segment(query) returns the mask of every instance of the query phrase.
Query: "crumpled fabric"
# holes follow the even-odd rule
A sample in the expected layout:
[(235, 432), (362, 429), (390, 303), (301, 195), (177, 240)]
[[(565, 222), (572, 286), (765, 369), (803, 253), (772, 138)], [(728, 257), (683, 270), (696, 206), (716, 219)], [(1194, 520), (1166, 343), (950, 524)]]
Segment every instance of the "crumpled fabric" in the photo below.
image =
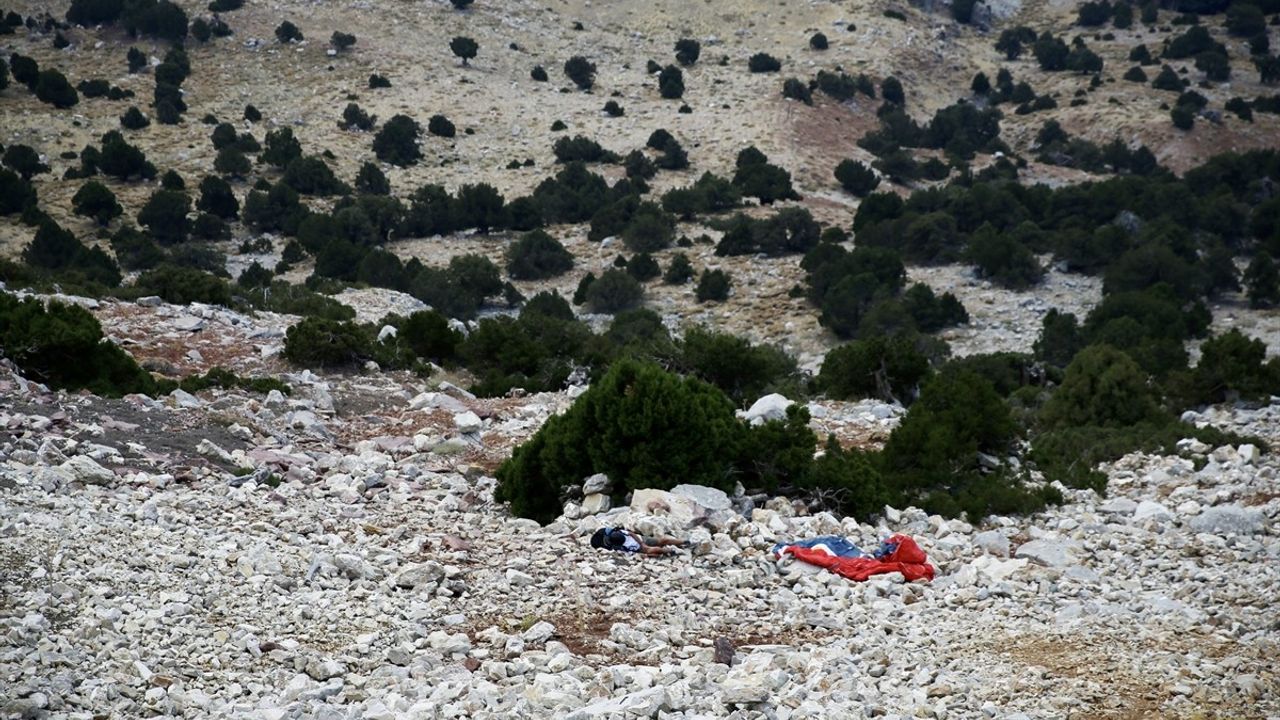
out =
[(829, 554), (841, 557), (866, 557), (868, 554), (842, 536), (828, 535), (802, 540), (779, 543), (773, 546), (772, 551), (775, 556), (779, 558), (788, 553), (790, 548), (802, 548), (823, 551)]
[(827, 553), (820, 550), (793, 544), (786, 547), (781, 551), (798, 559), (855, 581), (864, 581), (875, 575), (900, 572), (907, 581), (932, 580), (936, 570), (927, 561), (927, 556), (913, 539), (905, 535), (895, 534), (886, 540), (877, 552), (880, 557), (844, 557)]

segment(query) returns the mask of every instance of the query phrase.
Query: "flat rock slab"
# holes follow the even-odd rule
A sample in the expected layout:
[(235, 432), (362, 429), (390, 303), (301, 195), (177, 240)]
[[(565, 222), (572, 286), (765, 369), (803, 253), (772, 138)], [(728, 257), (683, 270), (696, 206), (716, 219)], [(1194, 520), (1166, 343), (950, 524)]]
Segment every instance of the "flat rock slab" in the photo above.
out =
[(1263, 532), (1266, 524), (1266, 518), (1262, 511), (1256, 508), (1248, 508), (1233, 504), (1210, 507), (1190, 521), (1191, 528), (1197, 532), (1226, 535), (1230, 534), (1251, 535)]
[(1020, 546), (1014, 553), (1016, 558), (1024, 558), (1034, 563), (1049, 567), (1063, 567), (1076, 564), (1078, 552), (1078, 546), (1067, 541), (1042, 539), (1031, 541)]

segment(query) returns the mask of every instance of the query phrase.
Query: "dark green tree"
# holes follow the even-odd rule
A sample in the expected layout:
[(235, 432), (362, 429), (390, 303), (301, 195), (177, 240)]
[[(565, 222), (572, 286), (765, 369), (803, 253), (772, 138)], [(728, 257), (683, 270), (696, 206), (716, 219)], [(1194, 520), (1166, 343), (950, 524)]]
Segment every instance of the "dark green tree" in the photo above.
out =
[(139, 367), (133, 359), (117, 345), (107, 341), (97, 320), (85, 308), (56, 301), (45, 302), (36, 298), (18, 299), (6, 293), (0, 293), (0, 346), (5, 347), (5, 354), (28, 378), (59, 389), (73, 390), (86, 389), (99, 396), (116, 397), (130, 393), (155, 393), (154, 379)]
[(285, 170), (296, 160), (302, 156), (302, 149), (291, 128), (283, 127), (268, 132), (264, 140), (262, 152), (259, 161)]
[(456, 136), (456, 130), (454, 124), (443, 115), (435, 114), (429, 120), (427, 128), (428, 133), (440, 137), (451, 138)]
[(1193, 373), (1198, 402), (1215, 403), (1240, 399), (1263, 399), (1272, 394), (1280, 381), (1280, 361), (1266, 362), (1266, 344), (1260, 340), (1247, 337), (1236, 328), (1207, 340), (1201, 345), (1201, 357)]
[(364, 162), (358, 172), (355, 181), (355, 189), (361, 193), (386, 196), (390, 195), (391, 189), (390, 182), (378, 166), (370, 162)]
[(461, 59), (463, 66), (469, 65), (469, 60), (475, 58), (478, 52), (478, 44), (474, 39), (462, 36), (455, 36), (450, 43), (450, 48), (453, 54)]
[(495, 498), (510, 503), (513, 514), (548, 522), (562, 511), (561, 490), (581, 483), (583, 477), (602, 471), (616, 482), (618, 495), (646, 487), (669, 488), (682, 481), (724, 488), (732, 484), (732, 469), (746, 430), (733, 415), (733, 405), (719, 390), (698, 380), (680, 378), (653, 366), (627, 360), (617, 362), (565, 413), (552, 418), (497, 471), (499, 483)]
[(223, 219), (232, 220), (237, 217), (239, 210), (239, 203), (230, 185), (220, 177), (214, 175), (210, 175), (203, 178), (199, 186), (200, 194), (196, 207), (201, 211)]
[(971, 83), (971, 91), (976, 95), (985, 96), (989, 94), (991, 90), (991, 85), (989, 79), (983, 72), (979, 72), (974, 77)]
[(218, 151), (214, 164), (215, 172), (238, 179), (247, 176), (251, 171), (252, 167), (250, 162), (243, 152), (233, 146), (228, 146)]
[(70, 23), (90, 28), (97, 25), (112, 24), (119, 19), (124, 9), (124, 0), (73, 0), (66, 14), (66, 19)]
[(792, 187), (790, 173), (769, 163), (766, 156), (752, 145), (738, 153), (733, 183), (745, 196), (757, 197), (762, 204), (770, 204), (779, 200), (800, 199)]
[(1179, 129), (1184, 131), (1189, 130), (1193, 127), (1195, 120), (1195, 111), (1186, 105), (1176, 105), (1170, 112), (1170, 116), (1174, 126)]
[(681, 372), (713, 384), (723, 391), (738, 405), (745, 406), (796, 375), (796, 361), (779, 348), (765, 345), (754, 345), (741, 337), (693, 326), (686, 331), (677, 348), (679, 355), (677, 367)]
[(380, 160), (403, 167), (415, 164), (423, 156), (417, 144), (421, 129), (417, 122), (406, 115), (398, 114), (386, 122), (376, 135), (373, 144), (374, 152)]
[(9, 57), (9, 64), (14, 80), (26, 86), (30, 90), (34, 92), (39, 79), (40, 72), (38, 62), (32, 58), (13, 52)]
[(664, 274), (663, 279), (664, 283), (669, 284), (683, 284), (689, 281), (694, 276), (694, 270), (687, 256), (683, 253), (676, 253), (672, 258), (667, 270)]
[(463, 339), (462, 334), (451, 328), (447, 319), (439, 313), (429, 310), (415, 312), (409, 315), (400, 326), (398, 337), (401, 343), (410, 348), (416, 356), (439, 362), (446, 360), (454, 356)]
[(755, 53), (749, 59), (748, 68), (751, 73), (759, 73), (778, 72), (781, 68), (781, 63), (774, 57), (766, 53)]
[(1044, 275), (1044, 269), (1035, 255), (1026, 245), (1018, 241), (1012, 233), (1000, 232), (989, 224), (985, 224), (971, 235), (965, 257), (976, 266), (980, 275), (1011, 289), (1025, 289), (1038, 283)]
[(49, 172), (50, 168), (41, 162), (39, 155), (33, 148), (24, 144), (13, 144), (4, 149), (3, 163), (21, 176), (23, 180), (29, 180), (35, 175)]
[(800, 101), (808, 105), (812, 105), (812, 94), (808, 84), (796, 78), (789, 78), (784, 81), (782, 93), (783, 97)]
[(291, 22), (287, 20), (281, 23), (275, 30), (275, 35), (280, 43), (285, 44), (304, 41), (304, 37), (301, 31)]
[(901, 82), (896, 77), (890, 76), (881, 81), (881, 95), (885, 101), (897, 105), (902, 105), (905, 101), (905, 96)]
[(147, 62), (147, 58), (145, 53), (135, 47), (130, 47), (126, 55), (128, 70), (129, 74), (136, 74), (146, 67)]
[(1280, 271), (1269, 253), (1261, 250), (1253, 259), (1244, 274), (1243, 279), (1250, 305), (1255, 308), (1264, 307), (1274, 307), (1280, 304)]
[(507, 271), (511, 278), (519, 280), (536, 280), (559, 276), (572, 269), (574, 262), (572, 254), (557, 240), (542, 230), (536, 230), (525, 234), (509, 246), (507, 253)]
[(668, 65), (659, 73), (658, 84), (660, 93), (663, 98), (670, 99), (677, 99), (682, 97), (685, 89), (683, 78), (683, 74), (679, 67), (672, 65)]
[(1071, 50), (1063, 40), (1054, 36), (1046, 30), (1035, 42), (1033, 46), (1033, 52), (1042, 70), (1047, 71), (1059, 71), (1067, 69), (1067, 63)]
[(355, 323), (308, 317), (287, 329), (283, 356), (291, 362), (304, 367), (332, 367), (351, 366), (370, 357), (369, 353), (374, 344), (369, 332)]
[(589, 309), (596, 313), (613, 314), (636, 307), (643, 302), (644, 294), (643, 287), (633, 278), (621, 269), (611, 268), (590, 283), (585, 292), (585, 301)]
[(649, 253), (639, 253), (628, 260), (625, 268), (627, 273), (638, 281), (642, 283), (657, 277), (661, 275), (661, 270), (657, 263)]
[(371, 116), (355, 103), (348, 103), (343, 113), (343, 120), (338, 123), (339, 127), (345, 130), (349, 130), (353, 128), (365, 131), (372, 130), (376, 123), (376, 116)]
[(463, 185), (458, 192), (457, 207), (461, 224), (465, 227), (474, 227), (482, 234), (488, 233), (490, 229), (506, 227), (508, 220), (504, 199), (493, 186), (484, 183)]
[[(923, 502), (928, 507), (951, 515), (965, 509), (956, 500), (978, 480), (979, 453), (1002, 457), (1010, 451), (1017, 436), (1017, 427), (1007, 406), (988, 380), (969, 370), (938, 373), (923, 386), (920, 396), (886, 442), (882, 457), (884, 474), (889, 485), (896, 488), (903, 502)], [(984, 508), (978, 504), (969, 518), (976, 521)], [(1012, 484), (1012, 479), (1002, 478), (1002, 484)]]
[(289, 163), (281, 180), (302, 195), (326, 196), (345, 193), (349, 190), (335, 175), (326, 162), (320, 156), (305, 156), (296, 158)]
[(1084, 426), (1122, 427), (1157, 418), (1161, 412), (1148, 381), (1147, 375), (1126, 353), (1106, 345), (1092, 345), (1080, 351), (1067, 367), (1063, 382), (1046, 403), (1040, 414), (1040, 420), (1049, 428), (1063, 428)]
[(700, 303), (711, 301), (721, 302), (728, 299), (732, 283), (731, 278), (727, 272), (717, 269), (707, 269), (700, 275), (695, 292), (695, 296)]
[(1174, 92), (1182, 92), (1184, 87), (1182, 81), (1174, 70), (1169, 66), (1165, 64), (1152, 83), (1153, 88)]
[(696, 63), (700, 55), (701, 46), (697, 40), (686, 38), (682, 38), (675, 43), (675, 56), (678, 63), (684, 66), (689, 66)]
[(590, 90), (593, 86), (597, 67), (583, 56), (574, 56), (564, 63), (564, 74), (582, 90)]
[(77, 104), (79, 100), (76, 90), (62, 73), (56, 70), (43, 70), (39, 74), (34, 90), (37, 99), (61, 109), (69, 108)]
[(880, 179), (871, 168), (860, 162), (849, 159), (844, 159), (835, 168), (834, 175), (844, 190), (859, 197), (865, 197), (878, 187)]
[(149, 119), (135, 106), (131, 106), (120, 118), (120, 123), (122, 127), (132, 130), (136, 130), (144, 128), (150, 125)]
[(331, 44), (336, 51), (341, 52), (348, 49), (356, 44), (357, 40), (355, 35), (338, 31), (334, 31), (330, 40)]
[(34, 188), (31, 183), (10, 170), (0, 168), (0, 216), (18, 213), (29, 207), (35, 206), (37, 197)]
[(22, 258), (25, 263), (34, 267), (56, 271), (64, 270), (74, 265), (80, 254), (84, 251), (84, 247), (73, 233), (64, 229), (52, 220), (45, 220), (40, 225), (33, 239), (23, 251)]
[(100, 224), (105, 226), (113, 219), (123, 213), (123, 209), (110, 189), (96, 180), (90, 180), (82, 185), (72, 199), (74, 210), (76, 214), (92, 218)]
[(915, 340), (907, 333), (893, 336), (880, 335), (842, 345), (828, 352), (817, 380), (819, 387), (830, 397), (839, 399), (878, 398), (890, 402), (908, 403), (915, 397), (919, 383), (928, 376), (930, 369), (928, 358), (917, 349)]
[(176, 244), (186, 241), (190, 226), (187, 216), (190, 211), (190, 199), (185, 192), (161, 189), (152, 194), (137, 216), (139, 224), (146, 226), (153, 237), (160, 242), (166, 244)]

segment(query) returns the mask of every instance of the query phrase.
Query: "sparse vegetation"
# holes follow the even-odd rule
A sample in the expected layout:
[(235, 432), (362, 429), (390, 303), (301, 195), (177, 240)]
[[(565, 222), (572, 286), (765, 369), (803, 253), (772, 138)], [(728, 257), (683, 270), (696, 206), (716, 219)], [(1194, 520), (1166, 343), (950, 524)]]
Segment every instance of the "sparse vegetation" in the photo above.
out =
[(573, 56), (564, 63), (564, 74), (580, 89), (586, 91), (593, 87), (597, 66), (582, 56)]
[(281, 23), (275, 30), (275, 36), (280, 43), (285, 44), (304, 41), (304, 37), (301, 31), (291, 22), (287, 20)]
[(766, 53), (756, 53), (749, 58), (748, 69), (753, 73), (760, 73), (777, 72), (781, 70), (781, 63), (777, 59)]
[(374, 138), (373, 149), (379, 160), (403, 167), (414, 164), (423, 156), (417, 144), (421, 129), (417, 122), (405, 115), (399, 113), (386, 122)]

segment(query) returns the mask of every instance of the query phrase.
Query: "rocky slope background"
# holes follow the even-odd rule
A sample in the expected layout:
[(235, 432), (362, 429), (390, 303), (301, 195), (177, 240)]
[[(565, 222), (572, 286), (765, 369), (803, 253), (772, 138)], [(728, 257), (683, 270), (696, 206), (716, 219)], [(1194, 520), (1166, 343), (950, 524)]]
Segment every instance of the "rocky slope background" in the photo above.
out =
[[(1264, 151), (1196, 171), (1218, 153), (1276, 149), (1276, 8), (1132, 5), (1085, 26), (1083, 3), (978, 2), (964, 23), (949, 4), (814, 2), (522, 2), (130, 4), (80, 1), (80, 13), (143, 12), (138, 37), (121, 22), (66, 24), (67, 7), (18, 2), (0, 26), (9, 85), (0, 90), (0, 291), (0, 715), (18, 717), (1124, 718), (1280, 716), (1277, 517), (1280, 513), (1280, 281), (1270, 255), (1280, 255), (1280, 166)], [(563, 513), (540, 525), (494, 500), (503, 461), (576, 400), (646, 322), (675, 336), (645, 357), (678, 366), (679, 337), (700, 325), (763, 344), (795, 363), (763, 390), (723, 387), (746, 420), (781, 420), (786, 391), (808, 412), (807, 428), (853, 452), (876, 453), (907, 419), (919, 386), (846, 393), (819, 373), (829, 352), (899, 333), (941, 375), (954, 359), (1016, 352), (1024, 386), (999, 400), (1030, 417), (1017, 443), (964, 457), (956, 476), (1021, 469), (1042, 430), (1039, 412), (1081, 346), (1108, 343), (1127, 351), (1112, 388), (1160, 399), (1174, 442), (1102, 461), (1103, 493), (1033, 471), (1027, 485), (1060, 493), (1063, 502), (1026, 514), (963, 519), (892, 505), (850, 514), (805, 493), (682, 485), (632, 492), (603, 477), (562, 478)], [(578, 337), (577, 320), (600, 336), (533, 369), (491, 371), (496, 358), (530, 338), (518, 333), (471, 345), (544, 290), (571, 298), (593, 277), (623, 266), (641, 281), (644, 315), (588, 299), (534, 343)], [(14, 296), (83, 307), (107, 339), (148, 371), (148, 394), (62, 383), (77, 359), (41, 354)], [(837, 532), (868, 548), (895, 531), (915, 536), (939, 572), (930, 584), (888, 575), (857, 584), (769, 554), (776, 541)], [(585, 199), (586, 216), (541, 218), (572, 265), (536, 278), (511, 269), (528, 210), (567, 212), (539, 186), (568, 168), (556, 141), (579, 136), (620, 157), (584, 165), (613, 189)], [(822, 295), (823, 271), (868, 248), (903, 253), (902, 278), (847, 306)], [(591, 550), (586, 538), (603, 523), (691, 539), (690, 548), (657, 560)], [(710, 171), (732, 203), (644, 220), (634, 205), (692, 185)], [(396, 353), (395, 324), (416, 313), (457, 336), (458, 354)], [(933, 327), (902, 314), (908, 285), (950, 295), (965, 313)], [(177, 7), (215, 31), (175, 54), (154, 8)], [(307, 322), (330, 336), (364, 343), (330, 355), (289, 353), (290, 330)], [(30, 78), (24, 58), (79, 83), (102, 79), (109, 95), (62, 102), (55, 77)], [(113, 130), (155, 165), (98, 169)], [(1200, 344), (1234, 329), (1259, 342), (1201, 364)], [(739, 174), (750, 146), (788, 179), (764, 188)], [(834, 174), (842, 159), (863, 163), (879, 192), (855, 191)], [(399, 114), (422, 131), (385, 154), (376, 139)], [(640, 275), (640, 255), (669, 273), (679, 253), (691, 262), (685, 283)], [(1051, 309), (1080, 319), (1074, 340), (1049, 341)], [(562, 69), (574, 54), (596, 65), (589, 93)], [(349, 102), (375, 117), (369, 130), (338, 127)], [(672, 56), (677, 39), (697, 39), (701, 58), (683, 65)], [(694, 290), (711, 270), (731, 281), (723, 296)], [(104, 184), (113, 203), (74, 200), (91, 181)], [(682, 96), (663, 97), (661, 76), (679, 66)], [(1086, 70), (1045, 69), (1059, 47)], [(780, 71), (748, 72), (755, 54), (771, 54)], [(83, 323), (48, 343), (57, 350), (83, 339)], [(1208, 48), (1191, 56), (1169, 49), (1182, 36)], [(127, 108), (142, 108), (148, 127), (121, 126)], [(974, 248), (993, 238), (1011, 243), (981, 259)], [(1066, 189), (1052, 199), (1002, 186)], [(1098, 402), (1102, 426), (1127, 410)], [(755, 247), (728, 251), (744, 226)], [(683, 152), (688, 166), (653, 168)], [(994, 137), (982, 117), (1001, 111)]]

